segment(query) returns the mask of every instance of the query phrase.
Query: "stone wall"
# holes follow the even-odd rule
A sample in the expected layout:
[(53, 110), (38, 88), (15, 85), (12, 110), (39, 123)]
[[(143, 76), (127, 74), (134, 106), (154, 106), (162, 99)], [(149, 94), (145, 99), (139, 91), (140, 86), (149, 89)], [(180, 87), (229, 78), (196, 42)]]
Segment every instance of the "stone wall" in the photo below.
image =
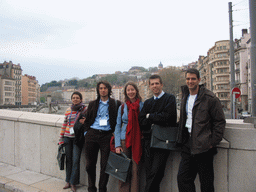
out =
[[(60, 129), (64, 119), (64, 115), (55, 115), (5, 110), (0, 110), (0, 162), (6, 163), (15, 166), (63, 179), (65, 179), (65, 172), (59, 170), (56, 159)], [(254, 184), (256, 181), (256, 163), (255, 159), (256, 155), (256, 142), (254, 138), (256, 138), (256, 131), (253, 124), (245, 123), (241, 120), (227, 120), (227, 124), (225, 132), (225, 137), (218, 147), (218, 153), (214, 159), (215, 175), (215, 184), (216, 192), (234, 192), (238, 191), (255, 192)], [(168, 160), (164, 178), (161, 184), (161, 192), (171, 191), (178, 192), (176, 179), (180, 158), (179, 152), (172, 152)], [(86, 177), (84, 152), (82, 152), (81, 161), (81, 178), (80, 182), (85, 185), (87, 184)], [(108, 190), (113, 192), (118, 191), (117, 188), (118, 181), (111, 177), (108, 186)], [(145, 184), (144, 169), (142, 167), (141, 180), (141, 189)], [(200, 192), (199, 183), (197, 177), (197, 191)], [(99, 173), (99, 161), (97, 167), (97, 173)]]

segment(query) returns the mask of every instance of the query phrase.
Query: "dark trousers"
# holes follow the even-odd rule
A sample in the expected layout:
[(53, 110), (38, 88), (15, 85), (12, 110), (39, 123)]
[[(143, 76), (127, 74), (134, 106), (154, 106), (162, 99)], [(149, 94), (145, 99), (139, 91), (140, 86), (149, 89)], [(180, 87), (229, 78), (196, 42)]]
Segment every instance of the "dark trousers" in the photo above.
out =
[(74, 138), (64, 137), (64, 141), (66, 156), (66, 182), (72, 184), (72, 185), (76, 185), (79, 184), (80, 174), (80, 165), (81, 149), (75, 144), (74, 143)]
[(95, 187), (96, 175), (96, 165), (98, 157), (98, 155), (99, 149), (101, 154), (100, 167), (101, 167), (100, 172), (99, 188), (99, 192), (106, 192), (107, 190), (106, 186), (107, 186), (109, 175), (105, 173), (105, 171), (109, 154), (110, 150), (110, 141), (112, 134), (111, 132), (107, 131), (101, 131), (93, 129), (89, 129), (86, 135), (85, 136), (85, 150), (86, 166), (86, 170), (88, 174), (88, 191), (91, 192), (96, 192), (97, 190), (96, 185)]
[(197, 174), (199, 174), (199, 178), (200, 182), (201, 192), (214, 192), (214, 180), (213, 161), (213, 157), (216, 153), (216, 148), (213, 148), (208, 151), (203, 153), (202, 153), (194, 155), (187, 153), (187, 150), (183, 151), (181, 154), (182, 159), (181, 160), (177, 177), (179, 192), (196, 192), (194, 182)]
[(164, 176), (165, 169), (167, 160), (170, 153), (170, 151), (168, 150), (162, 149), (150, 148), (150, 140), (148, 139), (144, 139), (143, 142), (143, 151), (144, 165), (146, 168), (146, 181), (145, 192), (159, 192), (160, 190), (160, 184)]

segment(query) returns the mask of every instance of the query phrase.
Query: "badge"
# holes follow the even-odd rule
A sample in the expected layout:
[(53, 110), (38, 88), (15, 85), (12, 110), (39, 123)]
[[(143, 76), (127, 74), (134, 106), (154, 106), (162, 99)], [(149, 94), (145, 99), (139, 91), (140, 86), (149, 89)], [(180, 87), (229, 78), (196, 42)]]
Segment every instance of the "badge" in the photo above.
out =
[(107, 126), (107, 119), (100, 119), (100, 126)]
[(72, 128), (69, 129), (70, 133), (70, 134), (74, 134), (74, 129)]

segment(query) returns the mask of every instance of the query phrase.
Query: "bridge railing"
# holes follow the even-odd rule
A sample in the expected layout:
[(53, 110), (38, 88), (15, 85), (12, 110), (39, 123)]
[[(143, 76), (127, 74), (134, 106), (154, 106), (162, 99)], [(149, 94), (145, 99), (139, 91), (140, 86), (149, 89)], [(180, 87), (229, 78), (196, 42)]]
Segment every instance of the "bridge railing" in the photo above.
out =
[[(0, 162), (6, 163), (14, 166), (63, 179), (65, 179), (65, 172), (59, 170), (56, 159), (57, 151), (57, 146), (60, 130), (64, 119), (64, 115), (57, 115), (26, 112), (6, 110), (0, 109)], [(218, 147), (218, 153), (214, 159), (215, 175), (215, 186), (216, 192), (233, 192), (240, 191), (255, 192), (256, 172), (255, 160), (256, 154), (256, 131), (253, 124), (245, 123), (241, 120), (227, 120), (225, 133), (225, 137)], [(177, 192), (177, 183), (176, 179), (177, 175), (180, 158), (179, 152), (172, 152), (168, 160), (164, 178), (161, 184), (161, 192), (171, 191)], [(87, 186), (87, 177), (85, 169), (85, 161), (84, 152), (82, 152), (81, 161), (81, 176), (80, 182)], [(108, 186), (108, 190), (113, 192), (118, 191), (118, 181), (111, 177)], [(144, 169), (142, 165), (141, 182), (141, 189), (145, 184)], [(97, 167), (97, 177), (99, 174), (99, 161)], [(199, 183), (197, 177), (197, 191), (199, 191)]]

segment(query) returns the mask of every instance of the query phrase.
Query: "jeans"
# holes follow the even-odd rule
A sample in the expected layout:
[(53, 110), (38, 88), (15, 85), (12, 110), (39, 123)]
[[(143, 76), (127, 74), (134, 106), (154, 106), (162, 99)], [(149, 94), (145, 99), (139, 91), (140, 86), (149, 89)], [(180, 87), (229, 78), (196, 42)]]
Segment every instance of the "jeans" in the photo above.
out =
[(74, 142), (74, 138), (64, 137), (64, 141), (66, 156), (66, 182), (72, 184), (72, 185), (76, 185), (79, 184), (80, 176), (80, 164), (81, 150)]

